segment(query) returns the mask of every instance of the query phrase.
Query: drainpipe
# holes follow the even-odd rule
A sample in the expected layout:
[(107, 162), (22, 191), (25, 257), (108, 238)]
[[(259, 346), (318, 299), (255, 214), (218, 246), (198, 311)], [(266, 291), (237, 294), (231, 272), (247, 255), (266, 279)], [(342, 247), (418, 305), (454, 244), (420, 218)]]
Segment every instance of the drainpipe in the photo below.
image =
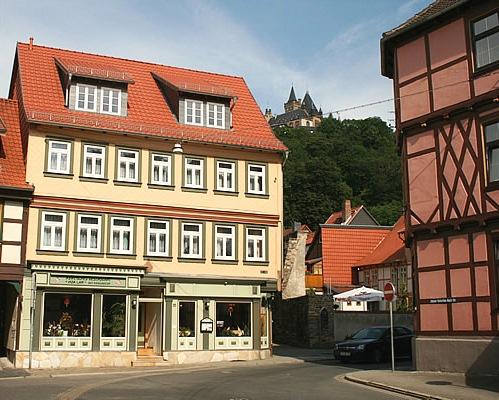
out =
[(35, 271), (32, 275), (31, 301), (30, 310), (30, 329), (29, 352), (29, 369), (32, 369), (33, 343), (33, 339), (34, 331), (33, 327), (34, 323), (34, 314), (36, 302), (36, 273)]
[(72, 75), (73, 74), (69, 73), (68, 81), (66, 87), (66, 97), (65, 106), (68, 107), (69, 107), (69, 90), (71, 85), (72, 79)]

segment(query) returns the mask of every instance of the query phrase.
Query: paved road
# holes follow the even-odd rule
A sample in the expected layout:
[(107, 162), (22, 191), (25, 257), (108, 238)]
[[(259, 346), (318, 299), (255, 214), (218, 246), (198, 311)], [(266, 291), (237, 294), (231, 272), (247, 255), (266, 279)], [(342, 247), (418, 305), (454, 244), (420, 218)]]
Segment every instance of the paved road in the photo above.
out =
[(343, 381), (340, 376), (363, 366), (344, 366), (331, 362), (308, 362), (306, 363), (268, 364), (236, 363), (220, 366), (215, 365), (173, 370), (126, 370), (122, 373), (104, 374), (90, 374), (44, 377), (35, 377), (15, 379), (0, 379), (0, 400), (80, 400), (123, 399), (146, 400), (152, 399), (179, 400), (197, 399), (202, 400), (309, 400), (352, 400), (367, 399), (372, 400), (401, 399), (405, 398)]

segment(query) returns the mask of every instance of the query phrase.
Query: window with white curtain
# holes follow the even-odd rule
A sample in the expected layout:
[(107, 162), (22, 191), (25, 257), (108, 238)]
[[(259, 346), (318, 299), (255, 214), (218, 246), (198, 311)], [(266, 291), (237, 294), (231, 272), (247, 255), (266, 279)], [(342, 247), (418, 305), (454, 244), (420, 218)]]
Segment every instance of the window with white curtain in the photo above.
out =
[(265, 251), (266, 245), (265, 228), (258, 228), (250, 227), (246, 229), (246, 259), (249, 261), (266, 261), (266, 256)]
[(121, 181), (130, 182), (139, 182), (139, 152), (135, 150), (122, 149), (118, 149), (118, 176), (117, 180)]
[(128, 254), (133, 254), (133, 234), (134, 222), (133, 218), (113, 217), (111, 219), (111, 253)]
[(42, 236), (40, 246), (41, 250), (56, 250), (60, 251), (65, 250), (66, 238), (66, 214), (63, 213), (43, 211), (41, 217), (42, 218), (41, 227)]
[(215, 259), (224, 260), (235, 260), (235, 227), (230, 225), (215, 225)]
[(204, 160), (202, 159), (186, 157), (185, 160), (185, 183), (184, 181), (186, 187), (195, 188), (204, 188), (204, 178), (203, 180), (204, 173), (203, 168), (204, 170)]
[(264, 165), (254, 164), (248, 164), (248, 172), (247, 170), (248, 176), (248, 193), (257, 194), (266, 194), (266, 189), (265, 184), (266, 180), (265, 178), (266, 172), (266, 168)]
[(84, 147), (84, 152), (83, 156), (84, 160), (83, 172), (83, 176), (93, 178), (104, 178), (105, 174), (104, 172), (105, 166), (105, 146), (85, 144)]
[(147, 247), (147, 254), (151, 256), (160, 256), (164, 257), (169, 256), (169, 221), (153, 220), (148, 220)]
[(202, 224), (198, 223), (182, 223), (182, 237), (181, 256), (188, 258), (202, 258)]
[(48, 140), (48, 156), (47, 171), (53, 173), (66, 174), (70, 174), (71, 152), (71, 147), (72, 143), (70, 142), (54, 140)]
[(171, 156), (164, 154), (153, 153), (151, 156), (151, 183), (159, 185), (171, 185)]
[(78, 232), (77, 251), (84, 252), (101, 252), (101, 234), (102, 230), (101, 226), (102, 216), (92, 215), (78, 214), (78, 226), (77, 230)]
[(223, 191), (235, 191), (235, 163), (228, 161), (217, 161), (217, 179), (216, 190)]

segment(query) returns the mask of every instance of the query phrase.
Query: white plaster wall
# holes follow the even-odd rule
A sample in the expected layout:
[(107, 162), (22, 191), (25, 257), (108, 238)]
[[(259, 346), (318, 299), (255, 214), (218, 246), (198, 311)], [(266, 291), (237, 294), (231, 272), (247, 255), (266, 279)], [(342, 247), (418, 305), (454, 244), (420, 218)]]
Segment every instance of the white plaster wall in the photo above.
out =
[(22, 224), (20, 223), (4, 222), (3, 227), (3, 240), (6, 241), (15, 241), (20, 242), (22, 239)]
[(2, 250), (1, 263), (12, 264), (20, 264), (21, 260), (21, 246), (19, 245), (4, 245), (6, 244), (2, 245)]
[(23, 216), (23, 203), (21, 202), (9, 201), (5, 201), (4, 206), (4, 218), (9, 219), (17, 219), (21, 220)]

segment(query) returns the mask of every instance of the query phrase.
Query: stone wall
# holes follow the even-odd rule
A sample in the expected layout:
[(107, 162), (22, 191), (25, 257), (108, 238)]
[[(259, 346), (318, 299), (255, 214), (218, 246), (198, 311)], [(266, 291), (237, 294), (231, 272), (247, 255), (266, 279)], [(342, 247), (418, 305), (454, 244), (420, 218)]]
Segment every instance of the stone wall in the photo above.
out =
[(305, 257), (307, 233), (299, 231), (296, 233), (296, 237), (289, 238), (286, 247), (286, 254), (283, 269), (282, 292), (282, 298), (285, 299), (295, 298), (305, 296)]
[[(344, 340), (347, 335), (351, 335), (360, 329), (371, 326), (382, 325), (389, 325), (389, 314), (385, 312), (348, 312), (335, 310), (332, 296), (324, 295), (319, 295), (309, 292), (306, 296), (284, 300), (277, 294), (273, 306), (273, 341), (277, 343), (312, 348), (332, 348), (335, 342)], [(409, 313), (394, 313), (394, 324), (407, 327), (413, 330), (413, 315)]]
[[(51, 352), (32, 352), (32, 368), (64, 368), (103, 367), (130, 367), (133, 360), (136, 359), (136, 352), (79, 352), (57, 351)], [(15, 359), (14, 364), (16, 368), (29, 368), (29, 352), (19, 351), (15, 353)]]
[(187, 351), (167, 352), (163, 353), (163, 358), (172, 364), (190, 364), (207, 363), (227, 361), (240, 361), (259, 360), (266, 359), (271, 357), (271, 352), (268, 348), (267, 350), (241, 350), (219, 351)]

